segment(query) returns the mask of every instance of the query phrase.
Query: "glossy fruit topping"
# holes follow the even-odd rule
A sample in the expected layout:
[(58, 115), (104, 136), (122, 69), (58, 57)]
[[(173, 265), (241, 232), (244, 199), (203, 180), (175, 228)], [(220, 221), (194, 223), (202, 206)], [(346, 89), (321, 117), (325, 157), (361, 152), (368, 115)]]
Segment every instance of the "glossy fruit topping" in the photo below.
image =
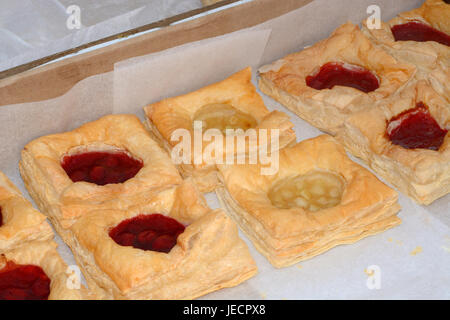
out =
[(418, 41), (416, 42), (434, 41), (440, 43), (447, 46), (450, 46), (450, 36), (443, 32), (423, 23), (416, 21), (412, 21), (407, 23), (403, 24), (396, 25), (391, 28), (395, 41)]
[(118, 244), (124, 246), (131, 246), (140, 249), (168, 253), (176, 244), (178, 236), (185, 231), (185, 227), (175, 219), (156, 213), (154, 214), (144, 215), (142, 214), (132, 218), (123, 221), (109, 232), (110, 237)]
[(134, 177), (140, 170), (143, 166), (143, 162), (133, 158), (125, 152), (87, 152), (73, 155), (68, 155), (63, 158), (61, 165), (73, 182), (85, 181), (99, 185), (113, 184), (122, 183)]
[(379, 88), (379, 82), (376, 76), (371, 71), (359, 66), (338, 62), (328, 62), (320, 67), (319, 71), (312, 75), (307, 76), (305, 80), (308, 86), (318, 90), (327, 89), (332, 89), (335, 85), (350, 87), (357, 89), (366, 93), (371, 92)]
[(418, 102), (415, 108), (407, 110), (394, 117), (388, 121), (386, 133), (393, 144), (401, 146), (407, 149), (423, 148), (438, 151), (443, 142), (448, 130), (442, 129), (430, 113), (427, 106), (424, 103)]
[(33, 265), (18, 265), (11, 261), (8, 261), (5, 267), (0, 270), (0, 300), (47, 300), (50, 293), (50, 280), (48, 277), (40, 267)]

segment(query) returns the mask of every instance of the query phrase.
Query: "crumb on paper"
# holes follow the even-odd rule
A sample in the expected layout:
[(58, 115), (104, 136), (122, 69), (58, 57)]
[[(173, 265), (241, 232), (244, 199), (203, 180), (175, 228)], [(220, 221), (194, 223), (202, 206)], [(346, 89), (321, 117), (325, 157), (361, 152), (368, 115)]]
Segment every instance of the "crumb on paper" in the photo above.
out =
[(418, 255), (417, 254), (422, 252), (423, 250), (421, 246), (417, 246), (410, 254), (414, 256), (414, 255)]
[(302, 269), (303, 267), (303, 266), (299, 264), (295, 266), (299, 269)]
[(262, 299), (266, 299), (267, 298), (267, 294), (265, 292), (261, 292), (260, 294)]
[(364, 271), (368, 276), (372, 276), (374, 273), (373, 269), (372, 271), (371, 271), (367, 269), (364, 269)]
[(401, 240), (395, 240), (391, 237), (390, 236), (387, 240), (387, 241), (392, 243), (393, 242), (394, 242), (398, 245), (402, 245), (403, 243), (403, 241)]

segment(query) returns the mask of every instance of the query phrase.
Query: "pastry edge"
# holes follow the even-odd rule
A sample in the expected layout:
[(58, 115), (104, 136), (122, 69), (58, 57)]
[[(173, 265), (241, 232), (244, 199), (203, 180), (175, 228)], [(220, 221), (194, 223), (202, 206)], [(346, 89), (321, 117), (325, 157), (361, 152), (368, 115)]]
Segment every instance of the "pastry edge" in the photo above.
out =
[[(397, 198), (393, 199), (392, 206), (380, 208), (379, 212), (386, 211), (383, 215), (384, 218), (369, 224), (365, 227), (373, 226), (379, 224), (379, 228), (368, 229), (359, 228), (365, 230), (362, 232), (356, 232), (342, 239), (328, 242), (322, 247), (303, 256), (296, 254), (291, 254), (285, 258), (280, 257), (276, 255), (276, 250), (267, 246), (265, 241), (258, 238), (257, 234), (253, 234), (253, 228), (248, 226), (251, 223), (244, 223), (240, 220), (246, 219), (242, 215), (238, 213), (236, 209), (244, 210), (233, 200), (226, 188), (222, 187), (215, 190), (220, 203), (230, 216), (236, 222), (247, 237), (251, 240), (255, 247), (261, 254), (265, 256), (274, 267), (279, 268), (287, 267), (308, 259), (312, 258), (325, 252), (332, 248), (342, 244), (352, 244), (368, 236), (374, 235), (385, 231), (400, 224), (402, 220), (395, 215), (402, 209), (397, 202)], [(375, 214), (373, 211), (367, 214)], [(308, 249), (300, 252), (308, 251)]]
[(403, 193), (410, 197), (419, 204), (429, 205), (436, 200), (450, 193), (450, 170), (440, 175), (440, 179), (431, 182), (427, 184), (414, 183), (411, 179), (415, 176), (414, 172), (400, 163), (388, 157), (376, 154), (371, 150), (368, 142), (360, 131), (346, 122), (337, 135), (337, 140), (340, 141), (348, 152), (364, 161), (382, 178), (396, 187)]

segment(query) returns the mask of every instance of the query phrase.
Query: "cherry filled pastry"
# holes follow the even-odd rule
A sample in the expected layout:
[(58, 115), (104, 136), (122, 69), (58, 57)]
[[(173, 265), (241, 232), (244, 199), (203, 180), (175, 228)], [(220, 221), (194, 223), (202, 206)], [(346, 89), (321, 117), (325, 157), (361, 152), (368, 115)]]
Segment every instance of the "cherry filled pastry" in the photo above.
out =
[(236, 225), (222, 212), (209, 209), (192, 181), (183, 181), (168, 155), (152, 138), (136, 116), (128, 115), (110, 115), (84, 125), (70, 132), (42, 137), (28, 144), (23, 150), (20, 170), (27, 189), (39, 207), (48, 215), (59, 234), (72, 251), (85, 277), (93, 298), (100, 299), (190, 299), (226, 287), (234, 286), (253, 276), (257, 270), (244, 242), (239, 238)]
[(291, 54), (269, 65), (261, 67), (259, 71), (260, 75), (259, 86), (261, 91), (275, 99), (300, 117), (316, 127), (328, 133), (335, 134), (348, 116), (366, 108), (370, 108), (376, 103), (394, 94), (411, 80), (415, 72), (415, 66), (400, 62), (383, 50), (375, 45), (360, 31), (359, 27), (350, 23), (346, 23), (335, 30), (330, 37), (315, 44), (299, 52)]
[(450, 192), (450, 140), (448, 132), (450, 125), (450, 110), (448, 106), (448, 102), (435, 91), (428, 82), (421, 80), (410, 85), (396, 97), (381, 104), (376, 108), (354, 115), (347, 120), (337, 137), (353, 155), (361, 158), (369, 164), (375, 172), (419, 203), (428, 204)]
[(394, 37), (395, 41), (413, 41), (420, 42), (433, 41), (450, 47), (450, 36), (445, 33), (434, 28), (421, 22), (417, 21), (413, 21), (402, 24), (395, 25), (390, 29)]
[(123, 210), (100, 210), (81, 217), (71, 228), (72, 236), (76, 243), (73, 251), (89, 286), (98, 299), (192, 299), (221, 288), (234, 286), (253, 276), (257, 271), (256, 266), (244, 242), (239, 238), (237, 227), (222, 210), (212, 210), (206, 206), (204, 199), (189, 177), (179, 185), (165, 189), (148, 197), (146, 203)]
[(170, 158), (149, 135), (145, 128), (136, 116), (128, 115), (110, 115), (84, 125), (70, 132), (42, 137), (29, 143), (22, 152), (22, 159), (19, 166), (25, 185), (41, 211), (47, 214), (64, 241), (69, 241), (68, 228), (81, 216), (93, 210), (116, 208), (123, 208), (145, 202), (149, 195), (158, 189), (181, 183), (181, 178), (176, 168), (171, 162)]
[(319, 71), (313, 75), (308, 75), (305, 80), (307, 85), (312, 88), (319, 90), (327, 89), (331, 89), (335, 86), (345, 86), (354, 88), (366, 93), (371, 92), (379, 88), (379, 81), (375, 75), (370, 71), (362, 67), (336, 62), (328, 62), (320, 67)]
[(53, 232), (44, 215), (39, 212), (22, 196), (20, 192), (6, 176), (0, 172), (0, 215), (2, 224), (0, 224), (0, 300), (56, 300), (67, 299), (78, 300), (89, 296), (82, 286), (68, 287), (68, 283), (72, 282), (67, 273), (67, 266), (56, 250), (57, 245), (53, 240)]
[(30, 241), (27, 246), (21, 246), (7, 251), (0, 255), (0, 300), (78, 300), (87, 299), (91, 297), (84, 287), (80, 284), (80, 279), (76, 277), (69, 279), (68, 267), (57, 251), (57, 244), (52, 241)]

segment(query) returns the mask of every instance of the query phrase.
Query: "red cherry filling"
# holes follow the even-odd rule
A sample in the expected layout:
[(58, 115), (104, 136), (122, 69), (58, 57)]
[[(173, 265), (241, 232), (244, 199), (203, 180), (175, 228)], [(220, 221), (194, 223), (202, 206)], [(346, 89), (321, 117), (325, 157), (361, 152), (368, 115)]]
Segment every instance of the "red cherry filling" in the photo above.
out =
[(448, 130), (442, 129), (429, 112), (428, 108), (423, 102), (417, 103), (415, 108), (407, 110), (389, 120), (387, 127), (387, 134), (392, 143), (396, 145), (399, 145), (407, 149), (423, 148), (433, 150), (438, 150), (443, 142)]
[(417, 21), (413, 21), (407, 23), (396, 25), (391, 28), (392, 33), (396, 41), (418, 41), (416, 42), (434, 41), (440, 43), (447, 46), (450, 46), (450, 36), (443, 32), (425, 24)]
[(133, 158), (124, 152), (88, 152), (84, 153), (66, 156), (62, 159), (61, 165), (73, 182), (83, 181), (93, 183), (100, 185), (113, 184), (122, 183), (134, 177), (140, 170), (143, 166), (142, 161)]
[(362, 67), (338, 62), (328, 62), (320, 67), (320, 69), (316, 74), (307, 76), (305, 80), (308, 86), (318, 90), (326, 89), (330, 89), (337, 85), (355, 88), (366, 93), (373, 91), (379, 88), (379, 82), (376, 76), (370, 71)]
[(118, 244), (124, 246), (132, 246), (139, 249), (168, 253), (176, 245), (177, 237), (184, 232), (185, 228), (184, 226), (174, 219), (160, 214), (141, 215), (123, 221), (109, 232), (110, 237)]
[(1, 206), (0, 208), (0, 228), (3, 224), (3, 219)]
[(11, 261), (8, 261), (5, 267), (0, 270), (0, 300), (47, 300), (50, 293), (50, 280), (40, 267), (32, 265), (18, 265)]

